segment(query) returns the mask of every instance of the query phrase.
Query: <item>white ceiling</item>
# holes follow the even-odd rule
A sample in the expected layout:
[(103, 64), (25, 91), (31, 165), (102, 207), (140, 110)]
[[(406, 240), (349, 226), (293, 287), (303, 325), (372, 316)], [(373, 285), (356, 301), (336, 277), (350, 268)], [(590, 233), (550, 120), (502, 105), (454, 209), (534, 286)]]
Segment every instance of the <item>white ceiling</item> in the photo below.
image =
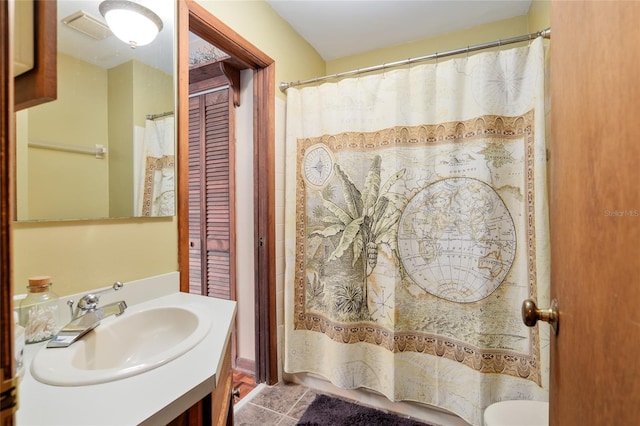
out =
[[(527, 14), (532, 0), (266, 0), (296, 31), (314, 47), (325, 60), (332, 60), (365, 52), (460, 30), (504, 19)], [(68, 28), (59, 21), (78, 10), (84, 10), (98, 19), (103, 19), (98, 10), (99, 0), (58, 0), (58, 44), (60, 51), (106, 68), (110, 68), (135, 57), (150, 65), (172, 73), (172, 53), (175, 4), (174, 0), (135, 0), (156, 12), (164, 22), (164, 28), (159, 34), (157, 43), (132, 49), (114, 36), (98, 41)]]
[(81, 10), (87, 13), (98, 20), (104, 22), (98, 8), (102, 0), (58, 0), (58, 49), (62, 52), (103, 68), (108, 69), (127, 61), (135, 58), (153, 67), (163, 70), (168, 73), (173, 73), (173, 61), (175, 2), (171, 0), (135, 0), (139, 3), (154, 11), (163, 21), (163, 28), (154, 43), (133, 49), (113, 35), (101, 40), (96, 40), (64, 25), (61, 21), (68, 16)]
[(527, 14), (532, 0), (266, 0), (276, 12), (284, 19), (308, 42), (317, 50), (324, 60), (333, 60), (365, 52), (461, 30), (484, 24)]

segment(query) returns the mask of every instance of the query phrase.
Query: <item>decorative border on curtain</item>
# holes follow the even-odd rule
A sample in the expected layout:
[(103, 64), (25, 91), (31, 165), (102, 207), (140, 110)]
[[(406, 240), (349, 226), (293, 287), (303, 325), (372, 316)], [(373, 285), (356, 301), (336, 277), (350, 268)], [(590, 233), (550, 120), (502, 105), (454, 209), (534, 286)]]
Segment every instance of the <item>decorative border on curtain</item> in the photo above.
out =
[[(534, 161), (534, 111), (515, 117), (487, 115), (464, 121), (448, 122), (435, 125), (398, 126), (374, 132), (349, 132), (312, 138), (297, 139), (296, 209), (295, 286), (294, 329), (322, 333), (335, 341), (349, 344), (363, 342), (383, 347), (395, 353), (406, 352), (417, 352), (454, 360), (482, 373), (498, 373), (527, 379), (541, 386), (540, 347), (538, 329), (530, 328), (528, 354), (509, 350), (481, 348), (447, 336), (413, 331), (392, 331), (371, 321), (362, 321), (349, 324), (334, 320), (318, 312), (310, 312), (306, 306), (306, 245), (307, 241), (306, 216), (306, 183), (303, 177), (304, 159), (307, 148), (323, 143), (333, 154), (345, 150), (366, 151), (397, 147), (429, 146), (464, 143), (480, 139), (522, 140), (525, 145), (524, 176), (525, 196), (524, 207), (527, 249), (526, 247), (528, 296), (533, 298), (537, 296), (536, 265)], [(501, 161), (498, 156), (493, 161)]]
[(160, 183), (160, 179), (156, 179), (156, 173), (161, 173), (163, 169), (167, 169), (173, 171), (175, 167), (175, 155), (168, 156), (166, 155), (160, 158), (152, 157), (147, 157), (145, 166), (143, 202), (141, 216), (146, 217), (154, 216), (153, 207), (154, 207), (155, 197), (157, 196), (155, 187), (156, 183)]

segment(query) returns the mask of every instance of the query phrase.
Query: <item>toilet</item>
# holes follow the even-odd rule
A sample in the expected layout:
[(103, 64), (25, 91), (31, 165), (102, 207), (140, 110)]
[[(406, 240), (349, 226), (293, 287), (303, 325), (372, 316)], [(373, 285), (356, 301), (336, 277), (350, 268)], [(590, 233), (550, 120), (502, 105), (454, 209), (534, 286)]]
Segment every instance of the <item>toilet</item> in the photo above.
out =
[(549, 403), (541, 401), (516, 400), (510, 401), (503, 401), (492, 404), (485, 409), (483, 422), (484, 426), (548, 426), (549, 422)]

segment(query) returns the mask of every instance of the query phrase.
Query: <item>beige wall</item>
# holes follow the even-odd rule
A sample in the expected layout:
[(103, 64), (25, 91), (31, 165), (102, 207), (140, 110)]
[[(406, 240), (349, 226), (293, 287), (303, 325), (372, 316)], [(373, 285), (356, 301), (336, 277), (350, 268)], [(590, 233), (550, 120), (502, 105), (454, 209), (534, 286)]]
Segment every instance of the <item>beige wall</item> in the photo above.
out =
[[(549, 12), (550, 4), (549, 0), (533, 0), (531, 6), (529, 14), (438, 36), (404, 44), (367, 52), (361, 54), (326, 62), (326, 75), (347, 71), (418, 57), (481, 43), (504, 39), (542, 30), (550, 26), (550, 17)], [(295, 76), (294, 80), (302, 79)], [(515, 47), (512, 45), (507, 48)]]
[(134, 129), (133, 125), (134, 93), (134, 61), (129, 61), (108, 70), (108, 107), (109, 119), (108, 123), (109, 149), (109, 198), (114, 201), (110, 202), (109, 217), (133, 217), (133, 143)]
[[(542, 30), (550, 26), (550, 2), (546, 0), (533, 0), (531, 6), (529, 14), (438, 36), (404, 44), (376, 50), (327, 62), (326, 75), (347, 71), (423, 56), (438, 52), (455, 49), (471, 45), (500, 40)], [(506, 48), (514, 47), (513, 44)], [(293, 80), (302, 79), (297, 77)]]
[(391, 62), (428, 55), (433, 53), (456, 49), (470, 45), (512, 37), (528, 33), (528, 24), (527, 15), (499, 21), (494, 23), (478, 26), (468, 29), (391, 47), (380, 49), (349, 57), (327, 62), (327, 74), (333, 74), (339, 72), (348, 71)]
[(16, 294), (24, 293), (28, 277), (36, 275), (52, 275), (55, 291), (62, 296), (100, 287), (109, 286), (117, 280), (125, 282), (165, 273), (177, 271), (177, 222), (173, 217), (160, 219), (116, 219), (97, 221), (50, 222), (17, 224), (14, 229), (13, 245), (14, 249), (14, 286)]
[(529, 26), (530, 32), (542, 30), (551, 27), (550, 16), (550, 0), (534, 0), (531, 5), (528, 16)]
[(16, 112), (16, 202), (17, 218), (28, 218), (28, 196), (23, 194), (28, 194), (28, 123), (29, 119), (28, 109)]
[(133, 124), (137, 126), (145, 126), (146, 114), (159, 114), (174, 111), (175, 106), (173, 93), (175, 93), (173, 76), (155, 68), (149, 66), (139, 61), (134, 61), (133, 75), (134, 93), (133, 120)]
[(109, 156), (113, 161), (109, 161), (109, 217), (132, 217), (134, 213), (134, 182), (133, 167), (134, 126), (145, 127), (146, 115), (168, 112), (175, 110), (173, 76), (151, 67), (137, 60), (132, 60), (108, 70), (109, 92)]
[(19, 114), (28, 117), (27, 134), (18, 133), (19, 155), (27, 157), (17, 159), (21, 167), (18, 176), (19, 180), (26, 178), (29, 183), (20, 186), (23, 190), (18, 193), (20, 208), (17, 213), (20, 220), (35, 220), (53, 217), (64, 219), (79, 217), (108, 217), (108, 162), (90, 155), (62, 152), (37, 148), (23, 149), (29, 141), (70, 145), (80, 147), (92, 148), (97, 144), (108, 145), (107, 115), (107, 83), (105, 70), (61, 53), (58, 57), (58, 99), (29, 109)]

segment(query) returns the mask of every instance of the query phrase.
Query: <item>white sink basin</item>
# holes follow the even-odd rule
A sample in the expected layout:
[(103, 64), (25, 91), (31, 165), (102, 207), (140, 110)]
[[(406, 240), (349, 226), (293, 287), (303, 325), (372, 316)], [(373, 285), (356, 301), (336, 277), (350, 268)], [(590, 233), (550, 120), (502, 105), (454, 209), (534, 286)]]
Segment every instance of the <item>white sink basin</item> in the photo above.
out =
[(95, 329), (67, 348), (42, 348), (35, 356), (31, 365), (31, 373), (38, 381), (48, 384), (62, 386), (75, 386), (96, 384), (118, 380), (145, 372), (158, 367), (182, 355), (197, 345), (207, 334), (211, 325), (210, 320), (196, 311), (177, 306), (163, 306), (133, 312), (127, 311), (121, 316), (107, 318)]

